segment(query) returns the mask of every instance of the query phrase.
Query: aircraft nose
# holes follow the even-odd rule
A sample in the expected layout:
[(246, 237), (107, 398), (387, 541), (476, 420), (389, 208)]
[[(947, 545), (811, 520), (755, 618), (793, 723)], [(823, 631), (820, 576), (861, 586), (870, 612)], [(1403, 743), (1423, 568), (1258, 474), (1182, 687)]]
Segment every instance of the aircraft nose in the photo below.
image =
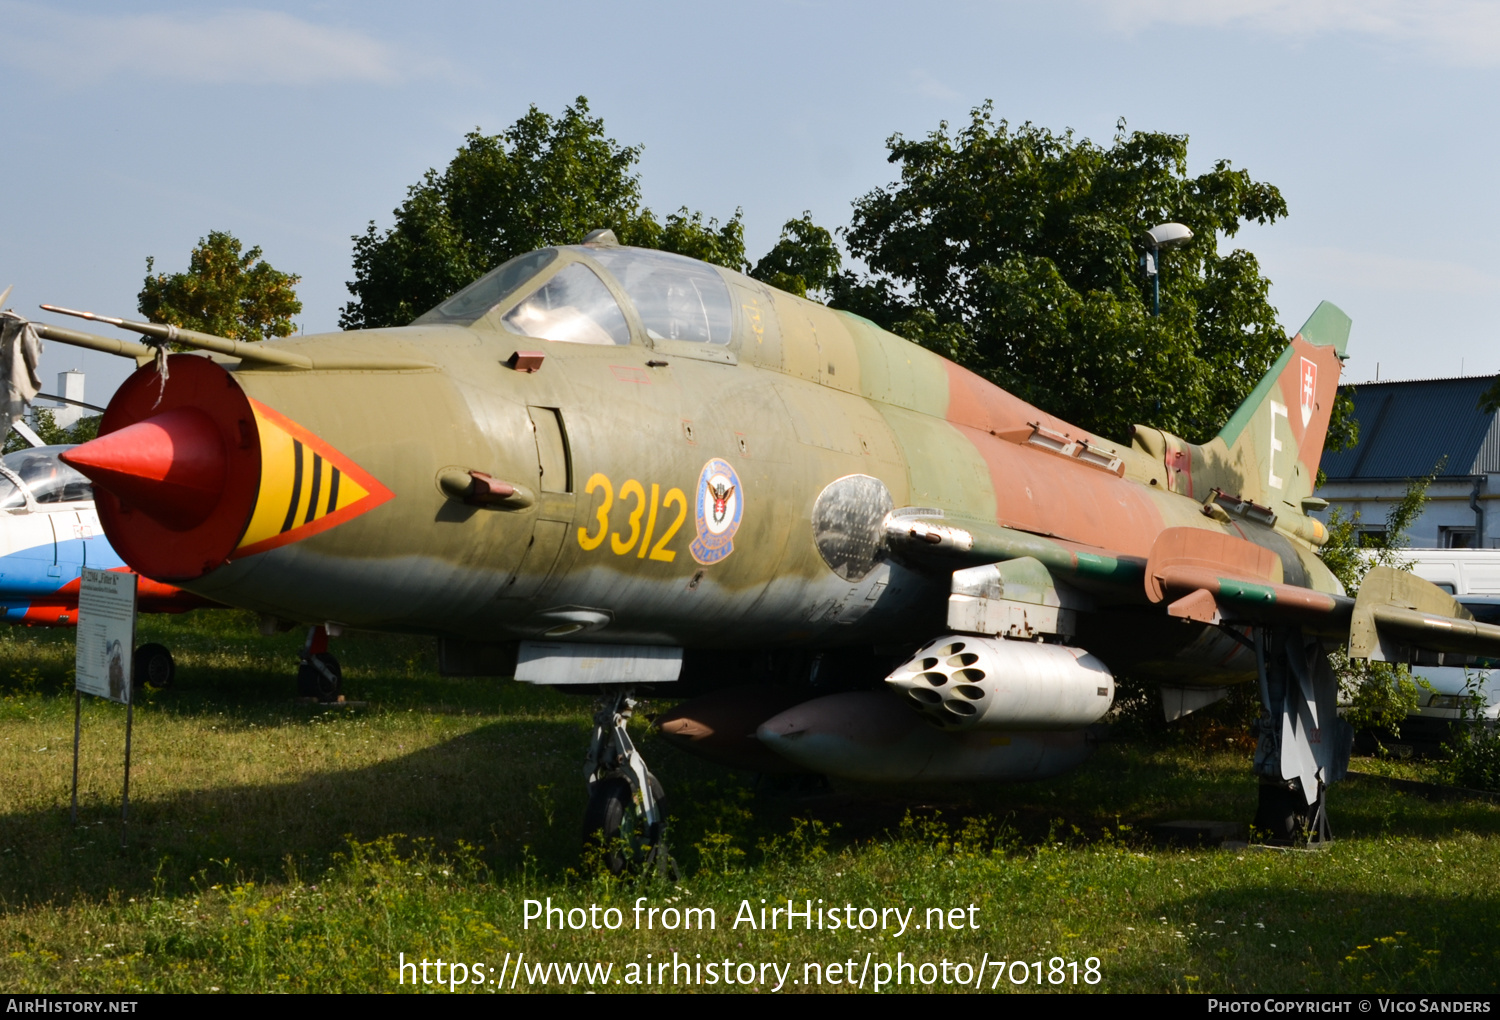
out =
[(126, 507), (138, 511), (174, 531), (187, 531), (202, 523), (218, 506), (228, 470), (223, 440), (213, 420), (199, 408), (180, 407), (156, 415), (62, 453), (61, 459), (91, 479), (98, 487), (111, 493)]
[(207, 358), (173, 354), (165, 383), (153, 367), (141, 368), (120, 387), (104, 413), (98, 438), (63, 453), (60, 458), (94, 481), (97, 511), (108, 539), (127, 564), (146, 577), (175, 583), (195, 579), (225, 564), (244, 533), (260, 487), (262, 459), (255, 414), (246, 395), (230, 373)]
[(140, 369), (116, 391), (101, 422), (100, 437), (64, 453), (61, 458), (94, 481), (99, 519), (112, 545), (131, 567), (146, 577), (178, 583), (192, 581), (234, 560), (278, 548), (329, 530), (393, 498), (393, 492), (324, 439), (248, 395), (234, 375), (208, 358), (173, 354), (165, 383), (152, 366)]

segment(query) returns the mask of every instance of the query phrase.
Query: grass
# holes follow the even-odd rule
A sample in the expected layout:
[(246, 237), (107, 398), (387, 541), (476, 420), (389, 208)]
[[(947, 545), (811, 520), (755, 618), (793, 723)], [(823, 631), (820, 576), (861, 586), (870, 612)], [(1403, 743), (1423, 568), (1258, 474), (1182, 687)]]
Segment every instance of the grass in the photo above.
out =
[[(136, 708), (128, 843), (120, 848), (119, 793), (124, 711), (94, 700), (85, 705), (79, 825), (69, 824), (72, 634), (14, 629), (0, 633), (0, 988), (16, 992), (438, 990), (399, 963), (445, 960), (443, 991), (462, 972), (461, 990), (494, 990), (502, 966), (517, 990), (551, 988), (534, 968), (581, 962), (613, 965), (605, 984), (613, 990), (645, 990), (643, 964), (713, 962), (752, 989), (773, 989), (784, 966), (782, 990), (853, 988), (844, 970), (894, 982), (897, 962), (933, 965), (900, 977), (942, 991), (989, 958), (981, 986), (1023, 991), (1046, 989), (1122, 991), (1494, 991), (1500, 970), (1500, 910), (1492, 879), (1500, 868), (1500, 807), (1479, 801), (1431, 802), (1357, 780), (1334, 789), (1330, 809), (1338, 841), (1326, 852), (1157, 847), (1146, 836), (1151, 822), (1175, 818), (1250, 819), (1256, 794), (1245, 751), (1109, 742), (1077, 773), (1042, 783), (1003, 787), (865, 788), (846, 784), (816, 796), (776, 796), (640, 733), (643, 751), (667, 787), (680, 880), (613, 880), (580, 856), (578, 830), (585, 798), (580, 766), (591, 723), (587, 700), (518, 685), (436, 677), (429, 644), (413, 638), (355, 635), (337, 641), (348, 695), (369, 707), (325, 710), (292, 702), (297, 635), (261, 638), (245, 614), (199, 612), (177, 620), (143, 616), (140, 641), (161, 640), (178, 656), (178, 688), (146, 694)], [(908, 927), (790, 930), (733, 925), (743, 902), (753, 912), (786, 902), (910, 911)], [(618, 930), (523, 927), (527, 902), (620, 911)], [(633, 908), (640, 896), (644, 908), (712, 908), (714, 929), (636, 929)], [(933, 908), (964, 926), (918, 929)]]

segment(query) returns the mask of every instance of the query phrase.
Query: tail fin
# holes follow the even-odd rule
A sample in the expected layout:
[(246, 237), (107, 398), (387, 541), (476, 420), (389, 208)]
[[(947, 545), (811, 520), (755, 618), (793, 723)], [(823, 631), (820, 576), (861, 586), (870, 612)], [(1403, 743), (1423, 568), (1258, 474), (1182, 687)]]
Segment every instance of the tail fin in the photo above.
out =
[(1303, 502), (1312, 494), (1330, 420), (1351, 323), (1347, 315), (1332, 304), (1323, 301), (1216, 437), (1199, 446), (1158, 430), (1137, 426), (1132, 439), (1136, 448), (1164, 460), (1168, 490), (1205, 500), (1213, 489), (1272, 507), (1277, 514), (1306, 513)]
[(1302, 501), (1312, 495), (1330, 419), (1352, 320), (1340, 309), (1327, 301), (1321, 303), (1215, 439), (1201, 449), (1211, 462), (1224, 458), (1210, 474), (1218, 475), (1227, 470), (1240, 487), (1237, 495), (1270, 505), (1280, 514), (1288, 508), (1303, 513)]

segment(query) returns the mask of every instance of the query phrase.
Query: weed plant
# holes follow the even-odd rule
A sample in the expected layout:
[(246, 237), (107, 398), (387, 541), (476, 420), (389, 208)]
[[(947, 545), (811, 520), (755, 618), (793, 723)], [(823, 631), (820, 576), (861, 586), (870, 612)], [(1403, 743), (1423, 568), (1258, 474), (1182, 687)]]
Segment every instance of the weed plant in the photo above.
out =
[[(842, 784), (817, 794), (781, 795), (672, 749), (639, 722), (638, 742), (667, 789), (671, 847), (682, 877), (612, 876), (579, 847), (590, 702), (512, 683), (441, 679), (423, 640), (354, 634), (336, 642), (349, 698), (367, 706), (329, 710), (293, 701), (297, 635), (261, 639), (245, 614), (198, 612), (177, 620), (143, 617), (141, 640), (163, 641), (178, 656), (178, 687), (144, 694), (135, 711), (131, 816), (122, 849), (118, 804), (124, 712), (92, 699), (84, 707), (79, 823), (67, 816), (72, 747), (71, 634), (22, 630), (0, 631), (0, 987), (16, 992), (273, 991), (771, 990), (779, 985), (762, 963), (788, 967), (779, 991), (836, 990), (872, 990), (877, 967), (910, 963), (916, 991), (958, 991), (984, 961), (984, 991), (1495, 992), (1500, 973), (1500, 910), (1492, 879), (1500, 864), (1500, 808), (1485, 801), (1430, 802), (1355, 780), (1329, 796), (1337, 841), (1324, 853), (1155, 845), (1151, 823), (1174, 818), (1249, 820), (1256, 804), (1248, 750), (1204, 727), (1193, 737), (1107, 741), (1081, 770), (1050, 781), (1016, 785), (877, 787)], [(889, 913), (867, 928), (749, 927), (740, 915), (790, 901), (797, 907), (911, 911), (904, 932)], [(686, 978), (680, 968), (731, 962), (735, 985)], [(592, 909), (620, 911), (621, 928), (566, 926)], [(714, 926), (662, 927), (691, 908), (714, 911)], [(625, 983), (664, 961), (670, 965), (661, 983)], [(550, 929), (525, 916), (547, 902), (557, 911)], [(635, 927), (638, 903), (657, 923)]]
[(1449, 757), (1442, 774), (1445, 780), (1457, 786), (1500, 793), (1500, 733), (1495, 722), (1486, 720), (1482, 708), (1483, 702), (1478, 692), (1478, 676), (1470, 677), (1462, 720), (1455, 726), (1452, 740), (1444, 745)]

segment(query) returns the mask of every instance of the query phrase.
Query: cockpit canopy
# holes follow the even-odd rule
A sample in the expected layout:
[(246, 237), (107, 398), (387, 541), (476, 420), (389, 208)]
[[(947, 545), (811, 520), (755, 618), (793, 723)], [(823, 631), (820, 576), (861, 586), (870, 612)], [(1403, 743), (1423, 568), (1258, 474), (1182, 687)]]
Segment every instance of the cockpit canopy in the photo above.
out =
[(633, 328), (643, 331), (646, 341), (679, 341), (727, 346), (731, 338), (734, 320), (732, 301), (724, 279), (712, 266), (682, 256), (648, 249), (592, 244), (538, 250), (511, 259), (422, 316), (414, 324), (443, 323), (474, 325), (485, 319), (510, 332), (555, 341), (607, 345), (630, 344)]
[(35, 447), (0, 457), (0, 510), (17, 510), (27, 508), (27, 491), (34, 503), (43, 505), (91, 501), (93, 496), (90, 482), (86, 477), (60, 460), (58, 454), (73, 447), (65, 445)]

